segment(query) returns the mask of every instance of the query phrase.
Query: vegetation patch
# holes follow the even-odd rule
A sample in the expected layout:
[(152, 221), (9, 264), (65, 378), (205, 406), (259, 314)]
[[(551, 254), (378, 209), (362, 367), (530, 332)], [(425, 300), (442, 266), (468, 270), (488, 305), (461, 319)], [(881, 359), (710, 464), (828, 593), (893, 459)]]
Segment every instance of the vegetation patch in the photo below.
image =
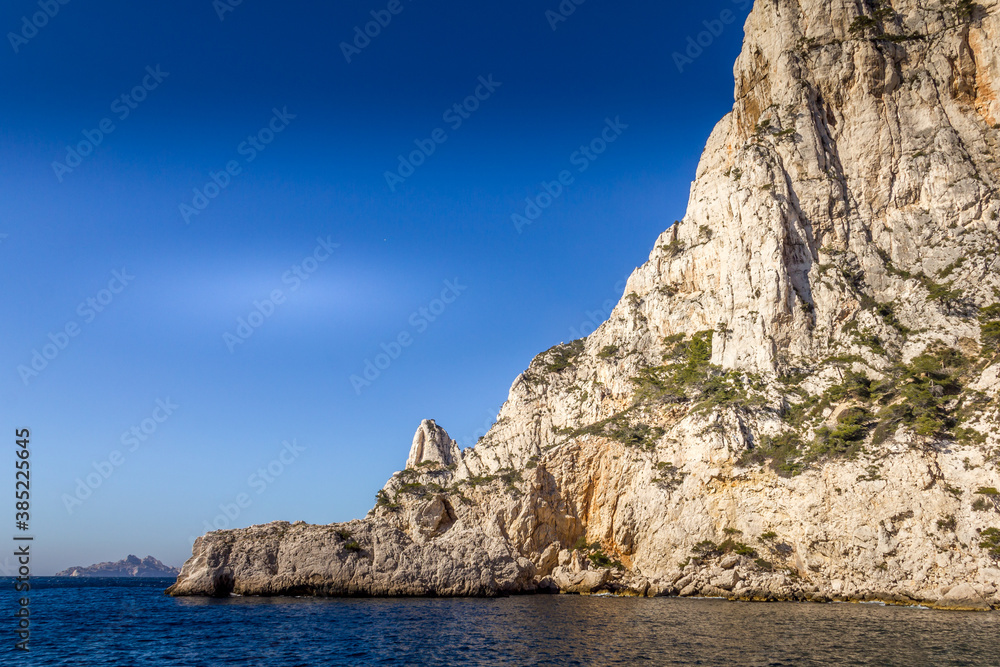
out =
[(378, 491), (376, 498), (376, 506), (385, 508), (391, 511), (398, 511), (401, 507), (401, 505), (393, 499), (390, 498), (386, 491), (383, 489)]
[(792, 477), (801, 473), (805, 468), (804, 459), (807, 453), (807, 448), (798, 435), (793, 432), (786, 432), (776, 436), (762, 436), (759, 445), (745, 451), (736, 463), (741, 467), (747, 467), (754, 464), (759, 465), (767, 464), (781, 477)]
[(698, 558), (709, 558), (718, 556), (722, 553), (715, 542), (710, 540), (705, 540), (696, 544), (692, 547), (692, 551)]
[(894, 304), (888, 303), (877, 304), (875, 309), (876, 313), (882, 318), (884, 322), (895, 329), (900, 335), (905, 336), (909, 335), (912, 331), (900, 323), (895, 312)]
[[(885, 22), (894, 21), (899, 17), (888, 2), (880, 0), (874, 0), (867, 3), (872, 15), (860, 15), (853, 20), (849, 30), (851, 34), (861, 38), (869, 34), (871, 39), (888, 41), (896, 43), (924, 39), (924, 36), (915, 33), (894, 35), (885, 32)], [(958, 0), (963, 3), (970, 0)]]
[(939, 530), (943, 532), (954, 532), (957, 527), (957, 522), (954, 515), (946, 515), (945, 517), (938, 519), (936, 523)]
[(616, 357), (619, 350), (619, 346), (615, 345), (609, 345), (603, 347), (599, 352), (597, 356), (601, 359), (611, 359)]
[(874, 18), (864, 15), (860, 15), (853, 20), (849, 29), (850, 33), (856, 35), (861, 35), (866, 33), (870, 30), (878, 27), (878, 23)]
[(688, 473), (682, 472), (670, 462), (660, 462), (656, 464), (657, 476), (653, 478), (653, 482), (662, 488), (671, 491), (680, 486)]
[(844, 411), (838, 418), (836, 426), (832, 428), (823, 426), (815, 431), (816, 438), (811, 453), (815, 456), (825, 456), (839, 458), (855, 458), (861, 450), (867, 435), (873, 424), (872, 414), (864, 407), (851, 407)]
[(754, 561), (755, 565), (762, 571), (771, 571), (775, 568), (770, 562), (762, 558), (757, 557)]
[(544, 360), (545, 364), (544, 368), (547, 373), (557, 373), (574, 366), (579, 356), (583, 352), (584, 342), (582, 338), (569, 343), (555, 346), (540, 355)]
[(717, 557), (729, 553), (735, 553), (739, 555), (756, 558), (758, 554), (753, 548), (741, 542), (735, 540), (730, 537), (718, 544), (710, 540), (705, 540), (700, 542), (693, 546), (692, 552), (697, 557), (701, 559), (705, 559)]
[(423, 496), (427, 495), (428, 491), (427, 487), (423, 484), (418, 482), (408, 482), (402, 484), (399, 489), (399, 493), (406, 494), (410, 494), (419, 496)]
[(907, 426), (920, 436), (953, 439), (960, 433), (955, 429), (975, 402), (975, 396), (965, 396), (966, 406), (960, 399), (964, 389), (963, 376), (970, 367), (970, 361), (956, 349), (938, 346), (929, 349), (908, 364), (898, 363), (884, 371), (885, 379), (875, 383), (863, 374), (847, 371), (841, 383), (830, 387), (820, 395), (808, 396), (788, 409), (784, 416), (786, 422), (797, 428), (819, 419), (834, 405), (850, 402), (856, 404), (842, 413), (835, 427), (820, 427), (816, 432), (815, 453), (833, 456), (856, 456), (870, 433), (873, 446), (880, 444), (893, 435), (900, 426)]
[(957, 260), (948, 266), (937, 274), (939, 278), (943, 279), (949, 276), (957, 269), (964, 265), (967, 258), (963, 257)]
[(608, 556), (603, 552), (599, 543), (595, 542), (591, 544), (587, 544), (585, 536), (580, 536), (574, 545), (572, 549), (586, 553), (588, 559), (595, 567), (602, 568), (613, 568), (621, 570), (625, 569), (624, 565), (619, 561)]
[[(667, 244), (659, 246), (660, 248), (668, 259), (678, 256), (686, 249), (684, 243), (676, 239), (675, 239)], [(675, 224), (679, 224), (676, 221)]]
[(710, 363), (714, 331), (709, 330), (695, 333), (689, 341), (682, 335), (663, 340), (668, 349), (664, 356), (665, 365), (642, 369), (631, 381), (636, 389), (636, 403), (648, 405), (693, 402), (695, 410), (706, 410), (722, 407), (757, 407), (767, 404), (759, 392), (764, 388), (763, 382), (756, 375), (724, 370)]
[(497, 477), (505, 486), (506, 491), (515, 495), (521, 495), (521, 491), (517, 485), (523, 483), (523, 477), (520, 471), (510, 468), (498, 470)]
[(988, 511), (992, 509), (1000, 513), (1000, 493), (996, 488), (990, 487), (981, 487), (974, 493), (980, 497), (975, 499), (972, 504), (973, 509), (979, 511)]
[(951, 3), (951, 9), (959, 20), (963, 22), (967, 22), (971, 21), (976, 13), (982, 6), (972, 0), (958, 0)]
[(982, 351), (985, 355), (994, 356), (1000, 351), (1000, 304), (982, 309), (979, 316), (980, 326), (980, 336), (982, 347)]
[(925, 275), (921, 274), (917, 277), (928, 293), (927, 300), (938, 302), (946, 306), (951, 306), (961, 299), (962, 295), (961, 290), (952, 289), (953, 282), (941, 283), (935, 282)]
[(634, 407), (615, 414), (610, 417), (585, 427), (574, 429), (564, 428), (558, 429), (558, 433), (572, 439), (587, 435), (605, 437), (620, 442), (625, 445), (648, 449), (655, 448), (656, 441), (665, 434), (665, 429), (639, 422), (634, 423), (628, 418)]
[(972, 503), (972, 509), (975, 511), (989, 511), (993, 509), (992, 504), (984, 498), (976, 498)]
[(734, 553), (738, 555), (754, 558), (758, 556), (756, 550), (742, 542), (737, 541), (731, 538), (728, 538), (717, 546), (722, 553)]
[[(960, 395), (963, 389), (961, 378), (969, 363), (963, 355), (953, 348), (938, 347), (927, 351), (913, 360), (909, 365), (896, 365), (889, 373), (890, 381), (883, 384), (880, 398), (882, 403), (889, 403), (878, 413), (879, 425), (879, 436), (891, 434), (899, 424), (907, 425), (920, 436), (947, 438), (954, 437), (953, 431), (959, 422), (956, 416), (948, 407), (948, 401)], [(879, 442), (885, 438), (878, 437)]]
[[(813, 462), (825, 458), (856, 458), (868, 445), (877, 446), (889, 439), (902, 425), (924, 438), (985, 442), (985, 435), (974, 429), (960, 426), (977, 412), (988, 407), (991, 401), (987, 396), (966, 390), (966, 378), (974, 371), (983, 367), (983, 360), (977, 366), (960, 351), (938, 344), (930, 348), (907, 364), (897, 363), (882, 371), (884, 378), (875, 382), (862, 373), (845, 370), (842, 381), (817, 395), (810, 395), (793, 387), (802, 377), (794, 375), (783, 381), (789, 389), (789, 404), (781, 418), (795, 430), (776, 436), (760, 438), (759, 443), (740, 457), (738, 466), (769, 464), (779, 475), (790, 476), (800, 473)], [(847, 407), (840, 412), (835, 424), (823, 424), (815, 427), (813, 442), (805, 442), (796, 434), (826, 418), (831, 410), (846, 403)], [(861, 359), (832, 357), (822, 363), (857, 364)], [(871, 470), (858, 481), (881, 479), (876, 470)], [(879, 312), (888, 320), (894, 318), (891, 309), (884, 309)], [(1000, 317), (1000, 307), (996, 313), (984, 311), (987, 318)]]
[(599, 550), (588, 555), (588, 558), (595, 567), (602, 568), (614, 568), (620, 570), (625, 570), (624, 565), (618, 560), (613, 559), (603, 553), (604, 552)]
[(1000, 529), (994, 527), (983, 530), (980, 534), (982, 539), (979, 545), (981, 549), (985, 549), (994, 560), (1000, 560)]

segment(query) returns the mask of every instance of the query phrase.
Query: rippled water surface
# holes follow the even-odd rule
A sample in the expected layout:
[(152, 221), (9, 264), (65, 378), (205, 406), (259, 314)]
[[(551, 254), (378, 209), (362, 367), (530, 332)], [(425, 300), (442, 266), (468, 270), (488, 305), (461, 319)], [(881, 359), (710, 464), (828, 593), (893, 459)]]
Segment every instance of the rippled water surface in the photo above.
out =
[(38, 579), (31, 590), (32, 640), (30, 656), (12, 651), (15, 595), (11, 584), (3, 597), (11, 613), (2, 613), (5, 638), (0, 665), (540, 665), (815, 665), (838, 664), (887, 665), (1000, 665), (1000, 614), (949, 612), (855, 604), (734, 603), (719, 600), (655, 599), (561, 596), (533, 596), (496, 599), (311, 599), (287, 598), (173, 599), (162, 594), (169, 580), (102, 580)]

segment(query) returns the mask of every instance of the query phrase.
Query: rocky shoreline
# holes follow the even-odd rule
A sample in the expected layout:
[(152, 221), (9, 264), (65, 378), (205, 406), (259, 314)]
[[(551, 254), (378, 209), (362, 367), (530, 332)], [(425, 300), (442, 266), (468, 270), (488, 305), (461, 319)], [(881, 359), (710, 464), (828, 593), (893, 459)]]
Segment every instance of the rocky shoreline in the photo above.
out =
[[(407, 581), (380, 573), (372, 558), (367, 575), (360, 563), (369, 557), (364, 546), (342, 548), (357, 541), (339, 536), (369, 538), (361, 522), (323, 526), (279, 522), (221, 534), (213, 533), (208, 541), (197, 544), (191, 566), (167, 592), (172, 595), (199, 595), (225, 598), (231, 595), (349, 597), (490, 597), (527, 594), (553, 594), (608, 595), (630, 597), (681, 597), (721, 599), (750, 602), (875, 603), (964, 611), (986, 611), (1000, 608), (1000, 595), (987, 600), (970, 584), (939, 587), (934, 595), (874, 590), (836, 593), (801, 579), (793, 569), (777, 573), (761, 569), (755, 558), (730, 554), (716, 557), (702, 563), (688, 565), (665, 578), (652, 580), (613, 568), (594, 568), (580, 550), (561, 554), (565, 564), (556, 566), (549, 575), (538, 577), (536, 568), (529, 562), (493, 563), (491, 573), (508, 571), (509, 577), (485, 578), (470, 570), (463, 572), (449, 571), (445, 578), (424, 577)], [(276, 574), (273, 565), (267, 572), (251, 573), (228, 567), (213, 567), (211, 563), (238, 561), (247, 564), (275, 561), (267, 546), (281, 540), (292, 530), (288, 545), (303, 573)], [(305, 555), (298, 541), (304, 537), (315, 538), (317, 534), (334, 535), (325, 546), (328, 559), (342, 565), (317, 572), (309, 568), (314, 560)], [(253, 554), (233, 553), (238, 541), (265, 547)], [(842, 587), (842, 582), (834, 582), (833, 588)], [(333, 545), (340, 538), (340, 549)]]

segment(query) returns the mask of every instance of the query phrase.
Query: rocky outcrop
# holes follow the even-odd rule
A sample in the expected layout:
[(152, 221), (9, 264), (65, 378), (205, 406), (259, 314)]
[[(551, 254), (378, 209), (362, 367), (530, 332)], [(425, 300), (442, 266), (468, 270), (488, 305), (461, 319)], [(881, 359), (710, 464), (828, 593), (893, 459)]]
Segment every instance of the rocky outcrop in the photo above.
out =
[(426, 463), (436, 463), (446, 466), (457, 465), (462, 459), (460, 451), (456, 441), (452, 440), (444, 429), (437, 425), (434, 420), (423, 420), (414, 436), (405, 468), (413, 468)]
[(588, 338), (543, 351), (517, 379), (492, 429), (475, 447), (461, 452), (434, 422), (421, 423), (405, 469), (388, 480), (368, 518), (341, 526), (272, 525), (211, 533), (198, 540), (172, 594), (276, 593), (489, 595), (534, 591), (728, 597), (734, 599), (871, 600), (959, 609), (1000, 608), (1000, 222), (999, 1), (842, 3), (829, 0), (760, 0), (747, 20), (745, 45), (735, 67), (735, 105), (710, 136), (693, 184), (687, 214), (659, 237), (647, 263), (635, 271), (609, 320)]
[(165, 565), (157, 559), (150, 556), (141, 559), (134, 555), (128, 555), (125, 559), (115, 562), (105, 562), (85, 567), (72, 567), (57, 573), (55, 576), (78, 577), (156, 577), (165, 578), (178, 576), (180, 572), (177, 568)]
[[(319, 526), (281, 522), (239, 530), (211, 533), (196, 540), (193, 557), (184, 565), (177, 583), (169, 589), (170, 594), (224, 596), (231, 593), (265, 595), (493, 596), (532, 589), (534, 569), (530, 561), (518, 555), (509, 545), (472, 526), (448, 536), (445, 531), (433, 531), (433, 543), (419, 530), (412, 535), (390, 523), (378, 521), (356, 521), (336, 526)], [(422, 529), (427, 530), (427, 511), (417, 518)]]

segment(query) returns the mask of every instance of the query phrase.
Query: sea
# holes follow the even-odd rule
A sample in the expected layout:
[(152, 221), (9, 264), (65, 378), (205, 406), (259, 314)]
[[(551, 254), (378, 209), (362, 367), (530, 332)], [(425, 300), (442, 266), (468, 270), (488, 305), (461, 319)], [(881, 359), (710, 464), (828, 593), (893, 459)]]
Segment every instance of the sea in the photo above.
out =
[(15, 650), (17, 597), (12, 580), (2, 597), (9, 609), (0, 613), (0, 635), (6, 645), (0, 653), (1, 665), (119, 666), (316, 665), (726, 665), (781, 666), (826, 665), (1000, 665), (1000, 613), (949, 612), (874, 604), (747, 603), (710, 599), (588, 597), (564, 595), (517, 596), (492, 599), (322, 599), (289, 597), (171, 598), (163, 592), (172, 579), (33, 578), (30, 594), (30, 651)]

